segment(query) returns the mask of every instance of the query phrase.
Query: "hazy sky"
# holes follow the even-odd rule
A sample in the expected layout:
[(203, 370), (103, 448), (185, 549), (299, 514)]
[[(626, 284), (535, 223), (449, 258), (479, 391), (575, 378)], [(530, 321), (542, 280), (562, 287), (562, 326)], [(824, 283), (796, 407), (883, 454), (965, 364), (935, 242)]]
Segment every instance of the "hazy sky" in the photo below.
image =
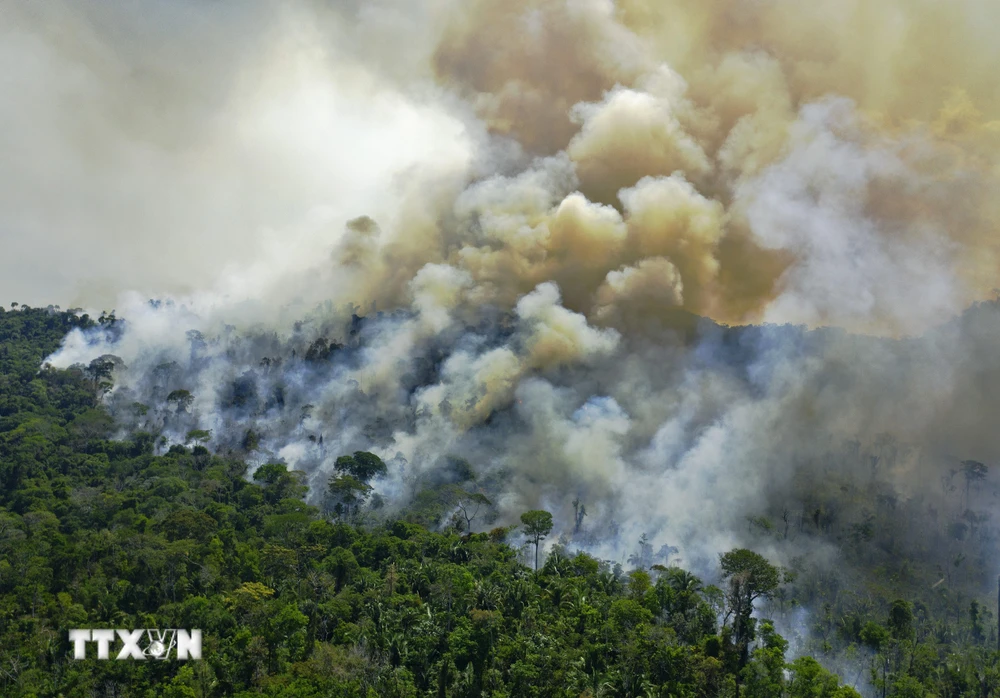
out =
[[(0, 302), (110, 306), (126, 291), (144, 295), (217, 293), (234, 301), (304, 289), (309, 270), (322, 272), (309, 295), (345, 300), (336, 280), (364, 267), (351, 284), (351, 300), (389, 306), (410, 303), (408, 284), (426, 263), (445, 263), (478, 288), (476, 297), (510, 307), (542, 282), (557, 282), (567, 307), (597, 319), (631, 313), (638, 322), (673, 306), (728, 322), (794, 322), (892, 334), (920, 331), (997, 287), (1000, 153), (1000, 98), (994, 86), (999, 47), (992, 37), (1000, 9), (994, 1), (921, 2), (690, 0), (479, 0), (234, 2), (87, 0), (16, 0), (5, 5), (0, 39), (0, 252)], [(346, 221), (367, 214), (379, 227), (369, 238), (344, 239)]]
[[(440, 109), (405, 98), (362, 65), (340, 54), (332, 37), (292, 12), (271, 12), (265, 3), (63, 2), (7, 3), (0, 31), (0, 123), (0, 303), (111, 305), (120, 292), (136, 289), (146, 294), (189, 291), (207, 287), (226, 265), (239, 266), (268, 257), (275, 247), (296, 248), (336, 238), (347, 218), (391, 208), (393, 176), (418, 162), (465, 158), (464, 127)], [(323, 231), (309, 221), (337, 220)]]

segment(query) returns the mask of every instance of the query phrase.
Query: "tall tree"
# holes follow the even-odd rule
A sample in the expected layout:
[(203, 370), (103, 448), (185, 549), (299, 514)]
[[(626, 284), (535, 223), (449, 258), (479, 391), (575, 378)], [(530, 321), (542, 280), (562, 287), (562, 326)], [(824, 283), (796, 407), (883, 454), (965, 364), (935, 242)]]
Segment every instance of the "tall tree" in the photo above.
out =
[(525, 532), (535, 547), (534, 567), (537, 572), (538, 566), (538, 552), (540, 543), (551, 531), (553, 527), (553, 521), (551, 513), (543, 510), (531, 510), (521, 515), (520, 519), (525, 528)]
[(167, 399), (167, 403), (173, 403), (176, 407), (176, 412), (186, 412), (193, 402), (194, 398), (190, 391), (183, 389), (177, 389), (168, 394)]
[(574, 533), (578, 533), (582, 526), (583, 520), (587, 515), (586, 508), (583, 502), (579, 498), (575, 498), (573, 502), (574, 512)]
[(754, 639), (754, 626), (752, 616), (755, 601), (760, 598), (770, 598), (777, 589), (781, 581), (781, 576), (778, 568), (772, 565), (761, 555), (748, 549), (736, 549), (720, 555), (720, 562), (723, 572), (723, 578), (728, 581), (726, 596), (728, 609), (726, 615), (727, 621), (731, 616), (733, 620), (733, 641), (738, 652), (740, 669), (747, 664), (749, 644)]
[(459, 511), (465, 520), (466, 525), (465, 530), (467, 534), (472, 534), (472, 524), (482, 508), (492, 506), (491, 500), (480, 492), (467, 492), (463, 491), (458, 501), (457, 506)]

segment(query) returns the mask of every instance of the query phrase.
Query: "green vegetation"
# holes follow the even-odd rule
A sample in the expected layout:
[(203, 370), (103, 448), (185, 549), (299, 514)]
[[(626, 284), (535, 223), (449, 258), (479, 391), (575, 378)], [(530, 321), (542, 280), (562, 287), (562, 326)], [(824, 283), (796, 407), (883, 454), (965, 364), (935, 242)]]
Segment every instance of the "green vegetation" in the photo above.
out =
[[(642, 697), (847, 698), (860, 695), (807, 656), (791, 661), (786, 640), (752, 612), (808, 597), (811, 580), (796, 580), (751, 550), (736, 549), (720, 557), (721, 590), (676, 567), (638, 565), (630, 572), (559, 545), (542, 562), (537, 547), (552, 532), (552, 516), (543, 510), (524, 513), (521, 526), (537, 571), (523, 563), (505, 528), (474, 534), (474, 518), (491, 502), (481, 493), (450, 485), (437, 501), (459, 510), (442, 533), (422, 527), (434, 505), (428, 497), (412, 516), (363, 524), (357, 516), (385, 465), (369, 452), (339, 458), (323, 510), (306, 504), (303, 476), (276, 463), (264, 464), (249, 479), (244, 461), (212, 453), (199, 443), (208, 433), (191, 432), (192, 449), (177, 445), (161, 456), (153, 455), (157, 434), (135, 433), (128, 442), (110, 440), (112, 424), (97, 400), (110, 378), (110, 357), (87, 369), (37, 370), (68, 329), (93, 321), (49, 309), (0, 312), (0, 693), (12, 696), (339, 696)], [(846, 590), (823, 608), (815, 630), (831, 659), (852, 656), (879, 696), (952, 698), (997, 695), (997, 655), (989, 650), (988, 611), (974, 600), (967, 616), (932, 616), (926, 606), (899, 599), (842, 612)], [(202, 628), (205, 660), (185, 662), (71, 660), (69, 628)], [(186, 395), (170, 396), (183, 409)]]

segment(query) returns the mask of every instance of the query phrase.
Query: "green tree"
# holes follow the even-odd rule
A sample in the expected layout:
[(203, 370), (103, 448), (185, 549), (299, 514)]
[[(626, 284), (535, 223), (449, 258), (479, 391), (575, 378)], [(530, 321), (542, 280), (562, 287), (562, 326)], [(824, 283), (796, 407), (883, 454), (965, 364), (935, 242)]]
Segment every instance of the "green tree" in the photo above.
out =
[(196, 429), (188, 432), (186, 436), (186, 443), (194, 442), (197, 443), (204, 443), (209, 441), (211, 437), (211, 432), (207, 430)]
[(264, 499), (270, 504), (276, 504), (282, 500), (290, 498), (298, 498), (304, 496), (307, 490), (305, 483), (305, 474), (299, 471), (288, 471), (284, 464), (276, 463), (269, 463), (261, 466), (254, 472), (253, 477), (254, 481), (264, 484)]
[(748, 662), (749, 644), (754, 638), (754, 625), (752, 617), (755, 601), (761, 598), (770, 598), (780, 585), (780, 571), (759, 554), (747, 549), (736, 549), (720, 555), (720, 563), (723, 573), (723, 578), (729, 582), (726, 593), (727, 606), (726, 619), (732, 618), (733, 640), (739, 659), (740, 669)]
[(837, 677), (825, 669), (813, 657), (801, 657), (792, 662), (789, 666), (791, 679), (788, 683), (788, 698), (861, 698), (860, 694), (852, 688), (838, 685)]
[(177, 412), (186, 412), (193, 403), (194, 398), (190, 391), (183, 389), (178, 389), (169, 393), (167, 397), (167, 403), (174, 405)]
[(372, 487), (366, 483), (349, 474), (334, 475), (328, 482), (328, 493), (330, 500), (330, 509), (340, 517), (349, 517), (357, 512), (367, 499), (372, 491)]
[(377, 455), (368, 452), (358, 451), (351, 455), (338, 456), (334, 466), (338, 472), (347, 474), (362, 482), (367, 483), (374, 478), (386, 476), (387, 466)]
[(785, 653), (788, 647), (787, 641), (775, 632), (773, 624), (769, 621), (763, 621), (760, 631), (762, 646), (754, 651), (751, 660), (742, 671), (743, 693), (744, 698), (774, 698), (782, 695), (785, 687)]
[(888, 625), (892, 637), (898, 640), (912, 640), (914, 636), (914, 617), (911, 604), (904, 600), (900, 599), (895, 599), (892, 604), (889, 613)]
[(551, 513), (543, 510), (532, 510), (522, 514), (520, 518), (526, 534), (535, 547), (534, 568), (537, 572), (538, 566), (538, 553), (541, 540), (548, 536), (553, 527), (553, 519)]

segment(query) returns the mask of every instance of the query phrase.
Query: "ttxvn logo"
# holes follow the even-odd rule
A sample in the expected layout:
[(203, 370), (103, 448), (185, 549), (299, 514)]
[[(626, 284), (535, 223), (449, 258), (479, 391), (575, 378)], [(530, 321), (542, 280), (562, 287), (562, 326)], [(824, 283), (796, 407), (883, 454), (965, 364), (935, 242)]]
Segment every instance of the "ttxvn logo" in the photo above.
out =
[(156, 629), (118, 630), (102, 629), (74, 629), (69, 631), (69, 639), (73, 646), (74, 659), (87, 659), (87, 643), (97, 643), (97, 659), (106, 660), (111, 659), (110, 650), (117, 637), (123, 645), (115, 658), (119, 660), (132, 659), (142, 660), (149, 659), (167, 660), (172, 658), (178, 660), (201, 659), (201, 630)]

